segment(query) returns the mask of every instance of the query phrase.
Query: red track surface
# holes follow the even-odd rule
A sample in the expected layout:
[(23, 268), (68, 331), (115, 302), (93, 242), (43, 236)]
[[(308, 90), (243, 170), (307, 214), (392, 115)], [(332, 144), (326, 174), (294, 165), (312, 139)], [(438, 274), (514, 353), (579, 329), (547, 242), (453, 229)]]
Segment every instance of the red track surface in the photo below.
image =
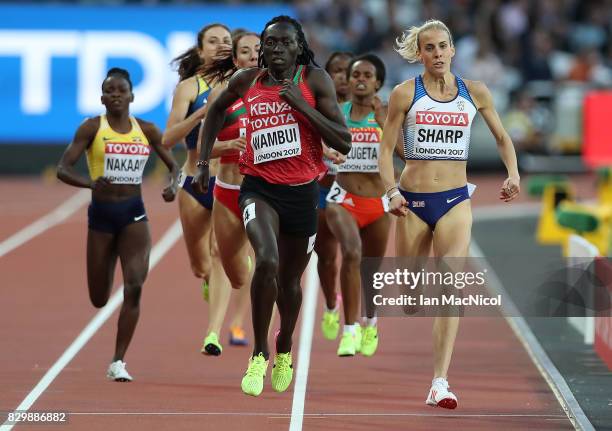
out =
[[(287, 430), (291, 417), (293, 388), (281, 395), (271, 390), (268, 377), (262, 396), (255, 398), (243, 395), (239, 386), (251, 348), (230, 348), (223, 333), (224, 352), (220, 358), (206, 357), (198, 353), (206, 322), (206, 307), (200, 297), (199, 285), (191, 275), (183, 243), (179, 240), (149, 275), (143, 295), (140, 323), (125, 360), (136, 381), (125, 385), (106, 381), (105, 372), (112, 355), (117, 317), (115, 313), (32, 406), (31, 411), (70, 411), (69, 423), (65, 427), (54, 425), (49, 429), (131, 429), (214, 429)], [(431, 319), (380, 318), (380, 347), (375, 357), (338, 358), (335, 354), (337, 343), (324, 340), (318, 331), (322, 298), (319, 294), (305, 404), (303, 430), (439, 429), (501, 430), (512, 429), (573, 429), (556, 399), (503, 319), (463, 319), (448, 379), (459, 398), (459, 409), (450, 411), (424, 405), (431, 378)], [(0, 411), (14, 410), (97, 312), (88, 301), (85, 274), (86, 211), (85, 206), (71, 218), (0, 258), (1, 289), (0, 316), (0, 336), (3, 348), (0, 357)], [(3, 210), (0, 214), (0, 241), (50, 211), (75, 192), (67, 186), (13, 180), (0, 183)], [(143, 191), (155, 243), (177, 217), (176, 204), (163, 204), (158, 185), (148, 184)], [(476, 179), (481, 196), (495, 196), (501, 181), (498, 177), (491, 179)], [(294, 359), (299, 346), (299, 330), (294, 339)]]

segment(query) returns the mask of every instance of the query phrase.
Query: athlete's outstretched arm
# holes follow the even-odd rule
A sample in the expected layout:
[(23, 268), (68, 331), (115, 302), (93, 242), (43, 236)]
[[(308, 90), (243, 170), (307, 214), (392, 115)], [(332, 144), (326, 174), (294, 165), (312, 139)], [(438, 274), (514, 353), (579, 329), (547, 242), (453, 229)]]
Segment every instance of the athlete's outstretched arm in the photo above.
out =
[(209, 171), (208, 162), (212, 148), (216, 140), (216, 138), (223, 125), (226, 111), (236, 100), (243, 96), (252, 81), (260, 69), (254, 68), (250, 68), (239, 71), (230, 78), (227, 88), (222, 91), (214, 102), (210, 104), (202, 129), (200, 146), (199, 165), (199, 170), (192, 182), (194, 189), (197, 193), (206, 193), (208, 189)]
[(172, 106), (162, 138), (162, 145), (167, 148), (171, 148), (186, 137), (193, 128), (195, 128), (205, 116), (208, 108), (206, 104), (194, 112), (190, 115), (186, 117), (190, 102), (190, 97), (197, 85), (192, 79), (181, 81), (177, 86), (173, 98)]
[(101, 177), (95, 181), (78, 173), (73, 167), (94, 139), (100, 124), (100, 117), (94, 117), (86, 120), (79, 126), (72, 141), (66, 149), (59, 162), (57, 168), (57, 178), (70, 185), (78, 187), (95, 189), (103, 187), (111, 183), (105, 178)]
[[(224, 141), (216, 140), (210, 154), (210, 158), (217, 158), (228, 152), (237, 150), (240, 151), (245, 151), (246, 147), (246, 140), (243, 136), (238, 138)], [(208, 99), (208, 103), (211, 104), (215, 101), (226, 87), (226, 85), (220, 84), (215, 86), (209, 95)], [(197, 150), (199, 155), (201, 149), (202, 136), (203, 128), (203, 122), (199, 129)]]
[(513, 144), (510, 137), (504, 128), (497, 112), (494, 106), (493, 100), (490, 92), (484, 83), (480, 82), (471, 82), (469, 88), (470, 93), (474, 96), (477, 107), (495, 138), (501, 158), (506, 167), (508, 177), (504, 182), (501, 189), (499, 198), (507, 203), (517, 197), (520, 192), (520, 176), (518, 170), (516, 154)]
[(307, 78), (307, 83), (314, 93), (317, 109), (310, 106), (304, 99), (299, 88), (290, 80), (284, 80), (279, 94), (292, 107), (305, 115), (317, 130), (327, 145), (345, 155), (351, 150), (351, 136), (337, 102), (334, 84), (328, 74), (321, 69), (309, 68)]
[(170, 172), (169, 182), (162, 192), (163, 199), (167, 202), (173, 201), (176, 195), (178, 184), (179, 167), (169, 150), (162, 146), (162, 136), (158, 127), (152, 123), (138, 119), (140, 125), (151, 146), (166, 166)]
[(329, 159), (335, 164), (341, 164), (345, 162), (346, 160), (346, 155), (344, 155), (335, 150), (332, 149), (323, 143), (323, 155)]
[(393, 155), (409, 105), (411, 102), (406, 82), (395, 87), (391, 93), (389, 101), (388, 111), (384, 127), (379, 160), (379, 171), (387, 192), (387, 196), (390, 197), (389, 212), (398, 216), (403, 216), (407, 214), (407, 210), (405, 206), (405, 200), (396, 188), (393, 163)]

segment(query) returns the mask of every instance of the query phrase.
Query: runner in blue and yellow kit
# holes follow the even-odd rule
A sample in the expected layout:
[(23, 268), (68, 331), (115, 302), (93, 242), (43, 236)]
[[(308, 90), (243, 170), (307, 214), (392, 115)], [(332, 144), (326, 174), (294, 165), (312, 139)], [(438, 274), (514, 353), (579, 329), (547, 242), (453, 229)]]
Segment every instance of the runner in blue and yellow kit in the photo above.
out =
[[(219, 336), (231, 294), (232, 288), (238, 290), (234, 295), (234, 315), (230, 324), (230, 345), (246, 345), (247, 341), (242, 328), (243, 319), (250, 305), (251, 258), (252, 250), (247, 239), (238, 200), (240, 187), (243, 177), (238, 168), (239, 155), (244, 151), (247, 120), (246, 110), (243, 103), (240, 99), (227, 110), (224, 124), (217, 137), (214, 150), (220, 154), (220, 161), (214, 188), (215, 204), (212, 211), (213, 229), (218, 251), (219, 263), (214, 265), (211, 271), (210, 310), (207, 332), (203, 347), (204, 352), (217, 356), (223, 351)], [(240, 32), (233, 36), (232, 55), (224, 58), (219, 58), (204, 68), (202, 73), (208, 80), (219, 82), (209, 97), (209, 103), (213, 102), (226, 87), (228, 78), (239, 69), (257, 66), (260, 45), (259, 35), (249, 32)]]
[[(215, 23), (202, 27), (197, 36), (197, 44), (173, 60), (177, 63), (180, 81), (177, 85), (163, 138), (163, 145), (168, 149), (184, 139), (187, 149), (187, 157), (180, 176), (180, 189), (178, 194), (179, 212), (192, 272), (202, 283), (204, 299), (208, 302), (209, 290), (208, 283), (211, 275), (212, 259), (211, 254), (216, 251), (212, 239), (212, 221), (213, 193), (216, 169), (216, 163), (213, 169), (213, 174), (210, 178), (208, 193), (201, 195), (194, 192), (191, 185), (192, 177), (197, 170), (195, 164), (198, 157), (197, 141), (200, 124), (207, 112), (207, 100), (216, 82), (208, 82), (202, 75), (202, 69), (216, 60), (231, 55), (231, 35), (229, 29), (223, 24)], [(206, 352), (205, 347), (208, 343), (206, 338), (202, 345), (202, 352)]]

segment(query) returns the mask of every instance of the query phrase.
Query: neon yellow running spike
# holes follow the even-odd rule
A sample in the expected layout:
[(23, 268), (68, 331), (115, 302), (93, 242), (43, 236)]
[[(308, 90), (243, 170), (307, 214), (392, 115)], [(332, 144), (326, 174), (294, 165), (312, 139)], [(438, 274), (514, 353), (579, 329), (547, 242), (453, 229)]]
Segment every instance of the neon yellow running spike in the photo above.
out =
[(349, 332), (345, 332), (342, 336), (340, 342), (337, 352), (337, 355), (342, 357), (347, 356), (354, 356), (356, 352), (355, 349), (355, 336)]
[(207, 354), (214, 356), (219, 356), (222, 351), (222, 347), (219, 342), (218, 335), (214, 332), (210, 332), (204, 340), (201, 352)]
[(268, 364), (268, 360), (265, 359), (264, 355), (260, 352), (258, 355), (249, 359), (248, 367), (244, 377), (243, 378), (241, 384), (242, 391), (247, 395), (256, 396), (260, 395), (263, 389), (263, 382), (265, 377)]
[(321, 323), (321, 328), (324, 338), (330, 340), (334, 340), (337, 338), (340, 326), (339, 321), (339, 310), (335, 310), (331, 311), (324, 310)]
[(377, 326), (366, 326), (363, 332), (363, 334), (360, 353), (364, 356), (372, 356), (376, 352), (378, 344)]
[(360, 324), (359, 323), (355, 323), (356, 327), (355, 334), (355, 351), (356, 353), (360, 353), (362, 346), (362, 330), (363, 330)]
[(205, 280), (204, 279), (201, 289), (202, 287), (202, 293), (204, 301), (207, 302), (209, 301), (209, 286), (207, 281)]
[(293, 370), (291, 352), (286, 353), (277, 353), (275, 357), (271, 376), (272, 386), (275, 391), (280, 392), (284, 392), (288, 388), (291, 383), (293, 375)]

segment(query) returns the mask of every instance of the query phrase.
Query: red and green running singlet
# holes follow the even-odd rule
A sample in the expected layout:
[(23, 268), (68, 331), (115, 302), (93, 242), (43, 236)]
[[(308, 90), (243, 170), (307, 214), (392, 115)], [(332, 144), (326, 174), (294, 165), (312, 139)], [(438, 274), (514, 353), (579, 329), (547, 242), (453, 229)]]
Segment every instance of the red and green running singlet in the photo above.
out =
[[(279, 94), (280, 85), (266, 86), (262, 85), (262, 79), (268, 71), (264, 70), (253, 82), (243, 98), (248, 118), (246, 151), (240, 159), (240, 172), (244, 174), (261, 177), (269, 183), (290, 185), (307, 183), (323, 175), (326, 170), (322, 156), (321, 138), (318, 132), (305, 116), (291, 107)], [(316, 106), (314, 95), (305, 81), (306, 66), (300, 65), (294, 77), (294, 82), (299, 88), (305, 101), (312, 107)]]
[[(243, 101), (239, 98), (231, 107), (226, 110), (225, 120), (222, 128), (216, 137), (220, 141), (227, 141), (237, 139), (246, 136), (246, 127), (248, 120), (245, 107)], [(240, 155), (240, 151), (237, 150), (225, 153), (220, 159), (220, 164), (227, 164), (238, 163)]]

